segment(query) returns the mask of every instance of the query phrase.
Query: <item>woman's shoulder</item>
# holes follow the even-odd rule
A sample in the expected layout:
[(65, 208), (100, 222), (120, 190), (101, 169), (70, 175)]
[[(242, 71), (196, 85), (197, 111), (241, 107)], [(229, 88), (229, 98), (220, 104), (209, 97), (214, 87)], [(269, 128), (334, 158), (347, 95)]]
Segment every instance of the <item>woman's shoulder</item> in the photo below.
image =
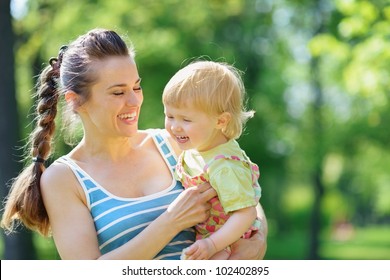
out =
[(160, 137), (166, 141), (168, 141), (173, 147), (176, 151), (178, 148), (178, 147), (176, 143), (172, 137), (166, 129), (158, 128), (152, 128), (154, 129), (149, 129), (141, 131), (139, 132), (141, 133), (145, 133), (151, 136), (158, 137)]
[(156, 135), (160, 135), (164, 137), (169, 137), (169, 134), (166, 129), (160, 128), (148, 128), (150, 129), (140, 130), (139, 129), (139, 133), (142, 134), (150, 135), (151, 136)]
[(45, 182), (58, 181), (64, 179), (69, 179), (69, 175), (70, 175), (69, 169), (66, 165), (61, 163), (57, 160), (56, 160), (47, 168), (45, 170), (42, 175), (41, 181), (44, 180)]
[(73, 173), (70, 168), (66, 165), (57, 160), (56, 160), (43, 172), (40, 181), (41, 191), (47, 193), (57, 192), (58, 193), (64, 193), (68, 191), (73, 189), (73, 187), (77, 187), (77, 182)]
[(168, 143), (169, 145), (175, 153), (177, 155), (179, 155), (182, 151), (179, 147), (175, 140), (172, 137), (166, 129), (159, 128), (156, 128), (152, 129), (148, 129), (140, 132), (142, 133), (146, 133), (151, 136), (156, 137), (156, 136), (159, 137)]

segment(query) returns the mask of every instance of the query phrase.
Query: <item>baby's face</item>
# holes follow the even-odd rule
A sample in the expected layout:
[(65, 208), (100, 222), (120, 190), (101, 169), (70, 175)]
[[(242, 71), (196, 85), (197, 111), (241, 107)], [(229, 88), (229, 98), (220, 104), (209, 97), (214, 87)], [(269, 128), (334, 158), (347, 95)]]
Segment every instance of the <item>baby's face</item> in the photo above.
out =
[(164, 105), (165, 121), (165, 128), (176, 141), (182, 150), (193, 149), (200, 151), (206, 151), (220, 144), (221, 130), (217, 128), (218, 118), (210, 115), (203, 111), (190, 106), (175, 107), (170, 105)]

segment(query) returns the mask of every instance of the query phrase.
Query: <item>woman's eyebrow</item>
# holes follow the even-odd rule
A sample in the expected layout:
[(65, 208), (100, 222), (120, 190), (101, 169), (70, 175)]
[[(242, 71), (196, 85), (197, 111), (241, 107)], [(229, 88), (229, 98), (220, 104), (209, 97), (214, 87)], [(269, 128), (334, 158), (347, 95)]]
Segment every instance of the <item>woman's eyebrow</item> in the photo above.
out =
[[(108, 90), (115, 87), (124, 87), (128, 85), (124, 83), (120, 84), (115, 84), (108, 87), (107, 90)], [(136, 84), (140, 83), (142, 79), (140, 78), (138, 78), (135, 83)]]

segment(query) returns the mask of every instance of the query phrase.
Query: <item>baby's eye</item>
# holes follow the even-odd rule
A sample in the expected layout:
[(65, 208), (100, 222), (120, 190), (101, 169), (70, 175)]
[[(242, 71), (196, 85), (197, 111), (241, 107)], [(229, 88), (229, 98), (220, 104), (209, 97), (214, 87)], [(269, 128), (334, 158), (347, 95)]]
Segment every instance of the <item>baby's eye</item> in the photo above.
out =
[(191, 122), (191, 120), (189, 119), (182, 119), (186, 122)]
[(134, 91), (138, 91), (138, 92), (142, 90), (142, 87), (140, 86), (135, 88), (134, 87)]
[(122, 91), (115, 91), (113, 94), (117, 96), (122, 95), (125, 93)]

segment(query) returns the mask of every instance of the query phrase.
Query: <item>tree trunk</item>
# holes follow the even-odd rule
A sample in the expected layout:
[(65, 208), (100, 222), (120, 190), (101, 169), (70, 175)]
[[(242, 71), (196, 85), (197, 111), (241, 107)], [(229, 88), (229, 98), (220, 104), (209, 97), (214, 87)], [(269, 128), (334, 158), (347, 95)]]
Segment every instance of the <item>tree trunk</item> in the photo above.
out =
[[(20, 162), (22, 151), (16, 147), (23, 145), (17, 142), (20, 138), (19, 119), (16, 100), (16, 96), (14, 70), (15, 69), (13, 47), (14, 49), (14, 35), (12, 27), (12, 22), (10, 10), (10, 0), (0, 0), (0, 29), (2, 32), (2, 38), (0, 41), (0, 67), (1, 71), (0, 80), (0, 112), (3, 114), (0, 120), (0, 190), (1, 200), (3, 201), (8, 192), (7, 183), (18, 174), (22, 167)], [(33, 245), (31, 232), (23, 229), (16, 234), (6, 235), (2, 231), (4, 243), (4, 252), (3, 259), (32, 259), (36, 258), (35, 250)]]
[(310, 233), (309, 237), (310, 241), (309, 254), (308, 259), (319, 259), (319, 237), (321, 230), (321, 206), (324, 193), (324, 186), (322, 180), (323, 171), (322, 168), (322, 164), (324, 157), (324, 150), (322, 110), (323, 104), (323, 96), (322, 87), (320, 81), (318, 59), (314, 57), (311, 62), (312, 84), (315, 97), (313, 107), (313, 126), (314, 164), (312, 180), (313, 180), (314, 194), (314, 200), (310, 222)]
[[(321, 218), (321, 209), (325, 188), (322, 180), (323, 174), (322, 164), (325, 156), (324, 142), (323, 135), (324, 137), (322, 112), (323, 104), (323, 88), (322, 88), (319, 62), (318, 58), (312, 58), (310, 66), (311, 74), (311, 81), (314, 95), (313, 112), (313, 129), (314, 155), (314, 164), (312, 180), (313, 180), (314, 194), (314, 200), (310, 222), (310, 232), (309, 236), (310, 244), (308, 258), (313, 260), (320, 259), (319, 251), (320, 243), (319, 239), (322, 227)], [(321, 0), (317, 0), (315, 4), (313, 14), (320, 19), (313, 35), (315, 36), (324, 32), (325, 27), (326, 15), (322, 8), (325, 5), (322, 5)]]

